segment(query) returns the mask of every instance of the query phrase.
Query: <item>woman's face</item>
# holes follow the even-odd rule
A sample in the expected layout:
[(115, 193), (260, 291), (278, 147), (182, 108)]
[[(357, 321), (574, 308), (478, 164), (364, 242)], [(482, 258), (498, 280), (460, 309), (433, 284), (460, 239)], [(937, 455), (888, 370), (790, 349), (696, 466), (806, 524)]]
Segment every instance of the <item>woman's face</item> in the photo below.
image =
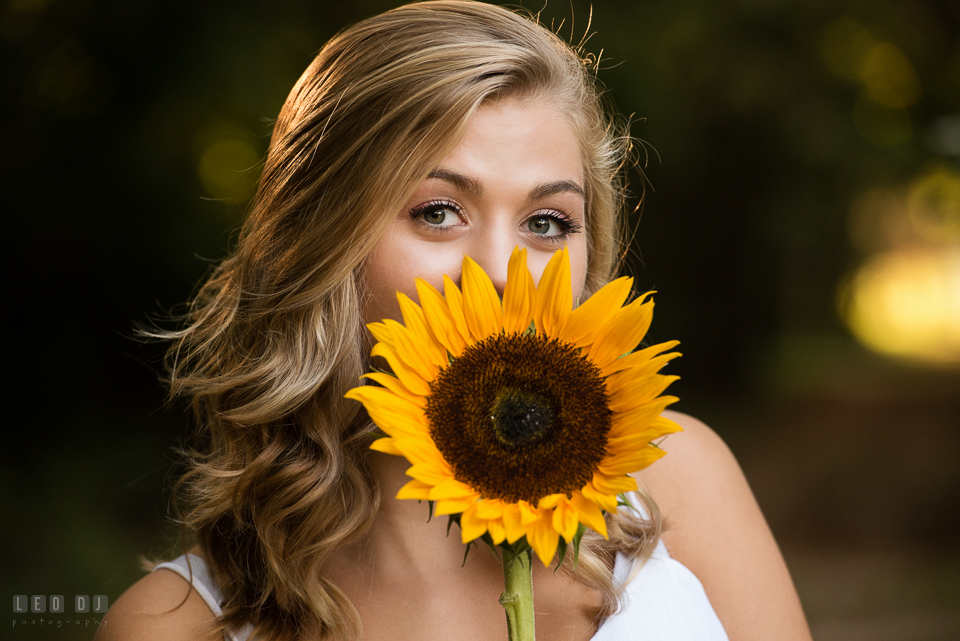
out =
[(538, 283), (550, 256), (567, 244), (571, 263), (572, 287), (575, 300), (581, 295), (586, 278), (587, 256), (584, 186), (582, 160), (575, 131), (559, 111), (545, 102), (523, 105), (511, 100), (482, 105), (469, 122), (463, 139), (414, 193), (377, 245), (367, 262), (364, 277), (369, 297), (363, 310), (366, 323), (387, 318), (402, 319), (395, 293), (401, 291), (417, 301), (414, 278), (421, 277), (442, 292), (444, 274), (449, 275), (459, 286), (463, 256), (468, 255), (486, 271), (502, 297), (509, 257), (515, 246), (527, 247), (528, 267)]

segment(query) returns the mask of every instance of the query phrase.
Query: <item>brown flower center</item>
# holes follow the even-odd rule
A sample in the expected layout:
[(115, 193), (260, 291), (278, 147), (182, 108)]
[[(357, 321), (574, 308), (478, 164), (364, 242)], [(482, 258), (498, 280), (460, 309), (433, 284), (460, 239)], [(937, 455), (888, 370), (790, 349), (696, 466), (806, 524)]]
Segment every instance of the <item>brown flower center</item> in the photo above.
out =
[(436, 377), (427, 400), (426, 414), (430, 424), (430, 433), (457, 479), (477, 489), (486, 498), (499, 498), (513, 502), (523, 499), (535, 503), (546, 494), (570, 493), (585, 486), (604, 457), (612, 413), (609, 409), (605, 383), (598, 368), (572, 345), (540, 335), (516, 334), (498, 334), (470, 346)]

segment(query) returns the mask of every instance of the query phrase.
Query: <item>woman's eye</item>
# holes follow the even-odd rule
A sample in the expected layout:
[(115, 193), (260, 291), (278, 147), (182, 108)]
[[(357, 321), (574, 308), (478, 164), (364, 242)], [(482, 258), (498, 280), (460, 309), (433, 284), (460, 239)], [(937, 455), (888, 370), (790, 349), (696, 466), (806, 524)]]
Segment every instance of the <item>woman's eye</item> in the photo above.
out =
[(431, 227), (451, 227), (459, 224), (459, 211), (454, 207), (447, 204), (434, 204), (416, 209), (412, 212), (415, 218), (419, 218), (422, 222)]
[(553, 236), (561, 234), (564, 230), (559, 222), (555, 218), (547, 216), (538, 216), (528, 220), (526, 224), (528, 231), (540, 235)]

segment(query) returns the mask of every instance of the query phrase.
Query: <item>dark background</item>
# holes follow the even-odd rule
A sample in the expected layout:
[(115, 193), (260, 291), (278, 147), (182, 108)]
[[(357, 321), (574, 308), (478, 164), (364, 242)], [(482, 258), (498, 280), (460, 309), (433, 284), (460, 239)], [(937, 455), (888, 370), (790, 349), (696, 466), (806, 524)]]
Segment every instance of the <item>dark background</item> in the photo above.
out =
[[(680, 339), (685, 357), (673, 364), (680, 409), (706, 420), (727, 440), (742, 464), (789, 562), (817, 641), (960, 639), (960, 172), (960, 4), (945, 0), (653, 0), (625, 3), (595, 0), (588, 51), (602, 53), (599, 77), (622, 115), (630, 115), (649, 184), (641, 211), (631, 216), (634, 239), (628, 268), (643, 289), (658, 289), (653, 340)], [(212, 262), (225, 255), (245, 210), (273, 120), (289, 89), (323, 43), (340, 28), (397, 3), (304, 1), (4, 0), (1, 10), (0, 141), (3, 222), (5, 395), (0, 500), (0, 591), (8, 608), (14, 594), (106, 594), (112, 602), (138, 577), (137, 556), (169, 554), (175, 530), (168, 522), (166, 489), (175, 475), (173, 446), (186, 442), (191, 426), (181, 407), (167, 407), (157, 378), (162, 347), (132, 341), (133, 325), (181, 306)], [(587, 27), (587, 2), (552, 2), (543, 15), (566, 38), (579, 42)], [(33, 627), (0, 633), (10, 639), (90, 639), (93, 630)], [(643, 183), (635, 173), (631, 182), (635, 205)]]

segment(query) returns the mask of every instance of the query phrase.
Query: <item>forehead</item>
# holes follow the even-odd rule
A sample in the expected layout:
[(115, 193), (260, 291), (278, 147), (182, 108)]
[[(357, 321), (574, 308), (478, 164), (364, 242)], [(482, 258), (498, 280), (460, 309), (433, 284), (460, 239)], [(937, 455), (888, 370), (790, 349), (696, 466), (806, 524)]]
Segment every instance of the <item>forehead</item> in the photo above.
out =
[(483, 175), (508, 183), (520, 180), (571, 180), (582, 186), (584, 176), (582, 155), (576, 132), (569, 119), (556, 107), (546, 100), (528, 101), (507, 99), (482, 104), (469, 121), (462, 138), (440, 165), (445, 169), (454, 169), (461, 173)]

